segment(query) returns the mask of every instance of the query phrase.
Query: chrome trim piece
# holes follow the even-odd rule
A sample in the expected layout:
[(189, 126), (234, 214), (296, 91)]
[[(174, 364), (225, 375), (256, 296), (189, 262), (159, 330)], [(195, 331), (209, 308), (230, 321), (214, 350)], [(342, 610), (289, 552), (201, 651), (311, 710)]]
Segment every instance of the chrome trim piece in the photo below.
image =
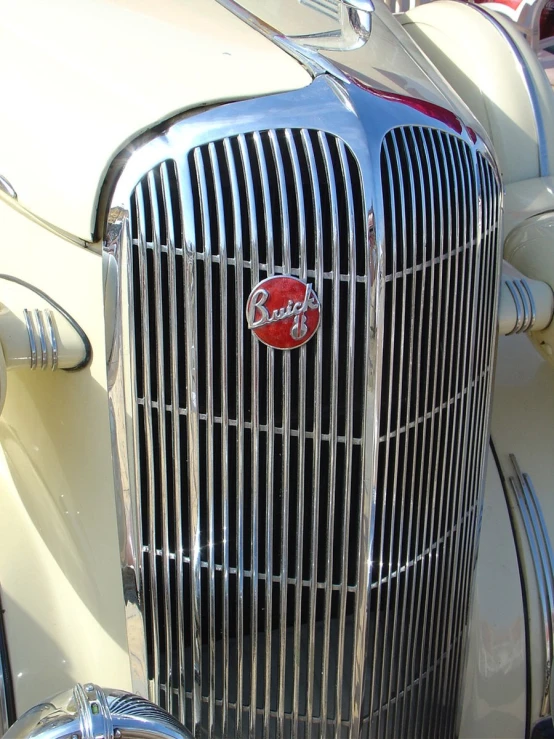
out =
[(183, 726), (164, 710), (133, 694), (115, 690), (107, 690), (90, 683), (85, 685), (77, 684), (73, 689), (57, 695), (45, 702), (37, 705), (25, 712), (14, 724), (5, 735), (5, 739), (23, 739), (31, 736), (37, 739), (135, 739), (190, 739), (190, 735)]
[(29, 365), (31, 370), (35, 370), (40, 366), (41, 371), (49, 368), (54, 372), (58, 367), (58, 347), (54, 323), (54, 318), (52, 312), (48, 310), (45, 311), (37, 309), (31, 311), (24, 309), (23, 314), (29, 340), (30, 352), (31, 356)]
[(541, 621), (544, 625), (544, 642), (545, 654), (544, 681), (540, 717), (547, 717), (552, 714), (554, 687), (552, 679), (552, 671), (554, 663), (554, 554), (550, 538), (540, 503), (529, 475), (522, 472), (516, 457), (510, 453), (510, 458), (515, 474), (509, 478), (510, 484), (507, 488), (507, 493), (513, 508), (519, 511), (531, 557), (538, 590), (541, 613)]
[[(98, 243), (93, 243), (62, 230), (28, 210), (18, 201), (16, 192), (12, 197), (11, 191), (8, 191), (0, 185), (0, 199), (14, 209), (19, 213), (41, 227), (61, 238), (77, 246), (95, 251), (99, 251), (100, 247)], [(2, 193), (8, 195), (9, 200), (1, 197)]]
[(37, 332), (37, 336), (40, 347), (41, 369), (44, 370), (48, 367), (48, 352), (47, 339), (45, 329), (45, 322), (43, 318), (43, 311), (36, 309), (33, 311), (34, 319), (34, 325)]
[(31, 357), (30, 368), (33, 370), (37, 368), (37, 346), (35, 336), (35, 332), (33, 320), (30, 312), (28, 309), (24, 309), (24, 318), (27, 330), (29, 337), (29, 341)]
[(7, 179), (0, 174), (0, 192), (2, 192), (14, 199), (17, 199), (17, 194), (13, 187)]
[[(483, 460), (486, 443), (500, 267), (498, 223), (500, 196), (496, 169), (483, 145), (406, 105), (348, 88), (322, 76), (305, 90), (222, 106), (178, 122), (131, 156), (115, 189), (107, 250), (118, 266), (120, 284), (114, 349), (109, 366), (109, 394), (121, 511), (120, 532), (134, 689), (169, 709), (197, 735), (271, 736), (304, 729), (308, 737), (328, 728), (351, 737), (375, 730), (389, 737), (433, 726), (449, 732), (458, 700), (481, 499)], [(251, 340), (243, 314), (250, 287), (269, 274), (289, 274), (312, 283), (322, 303), (322, 325), (313, 342), (294, 353), (278, 353)], [(420, 278), (426, 295), (439, 300), (437, 313), (418, 321)], [(414, 444), (436, 465), (415, 469), (408, 459)], [(408, 663), (391, 665), (390, 654), (406, 651)], [(443, 455), (433, 435), (443, 433), (445, 447), (459, 452)], [(431, 657), (421, 654), (420, 634), (424, 633)], [(429, 235), (434, 253), (420, 252)], [(381, 176), (389, 178), (390, 191), (383, 195)], [(314, 111), (326, 128), (313, 129)], [(387, 539), (386, 529), (407, 534)], [(435, 349), (426, 330), (434, 325)], [(382, 476), (387, 453), (390, 478)], [(414, 357), (426, 355), (425, 371)], [(398, 217), (384, 223), (390, 207)], [(383, 358), (390, 345), (398, 355)]]
[[(24, 320), (29, 336), (29, 341), (31, 353), (30, 369), (36, 369), (38, 365), (38, 357), (37, 344), (41, 345), (41, 369), (46, 369), (49, 363), (48, 355), (44, 356), (45, 346), (50, 348), (51, 366), (53, 370), (57, 369), (59, 356), (54, 320), (54, 315), (48, 310), (42, 319), (36, 315), (45, 311), (34, 311), (35, 316), (28, 310), (24, 308)], [(92, 347), (87, 335), (81, 327), (69, 313), (43, 291), (31, 284), (15, 276), (0, 273), (0, 279), (15, 283), (30, 290), (47, 302), (68, 321), (79, 337), (83, 344), (84, 352), (84, 358), (77, 366), (69, 368), (61, 368), (66, 372), (78, 371), (88, 366), (92, 358)]]
[(301, 4), (306, 6), (338, 21), (338, 0), (299, 0)]
[(15, 704), (12, 679), (10, 668), (7, 643), (1, 599), (0, 600), (0, 736), (3, 736), (10, 726), (15, 720)]
[(505, 280), (506, 285), (513, 299), (516, 309), (516, 319), (513, 330), (506, 335), (522, 333), (532, 330), (536, 320), (536, 308), (533, 296), (532, 291), (527, 282), (524, 278), (520, 279), (515, 278)]
[(337, 10), (340, 26), (339, 30), (305, 35), (289, 36), (290, 40), (309, 49), (327, 51), (350, 51), (358, 49), (366, 44), (371, 34), (372, 22), (371, 16), (375, 9), (372, 0), (338, 0)]
[(51, 368), (54, 372), (58, 367), (58, 346), (54, 322), (54, 317), (52, 311), (48, 310), (43, 312), (43, 318), (46, 323), (46, 329), (48, 333), (48, 338), (50, 343), (51, 353)]
[(324, 74), (329, 74), (345, 83), (350, 83), (348, 77), (334, 63), (318, 53), (315, 49), (305, 46), (291, 38), (286, 36), (247, 10), (235, 0), (217, 0), (220, 4), (235, 15), (252, 28), (263, 35), (288, 54), (301, 63), (314, 78)]
[(547, 125), (536, 89), (531, 75), (522, 53), (511, 35), (495, 17), (488, 10), (477, 4), (471, 4), (475, 11), (481, 13), (494, 27), (502, 36), (511, 49), (519, 67), (527, 88), (535, 120), (537, 136), (537, 140), (539, 164), (539, 176), (544, 177), (551, 174), (551, 166), (548, 148)]

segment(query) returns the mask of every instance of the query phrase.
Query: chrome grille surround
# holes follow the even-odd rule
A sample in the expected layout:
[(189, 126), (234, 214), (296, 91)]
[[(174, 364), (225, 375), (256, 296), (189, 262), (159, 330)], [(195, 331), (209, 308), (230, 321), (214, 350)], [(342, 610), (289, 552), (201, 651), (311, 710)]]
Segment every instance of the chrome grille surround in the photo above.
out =
[[(323, 736), (446, 736), (454, 731), (477, 541), (495, 345), (500, 195), (495, 165), (483, 144), (412, 108), (321, 77), (305, 90), (220, 107), (185, 118), (133, 153), (116, 184), (104, 251), (118, 266), (120, 292), (114, 342), (108, 368), (116, 476), (120, 494), (122, 559), (134, 690), (167, 708), (198, 736)], [(243, 308), (253, 283), (274, 272), (310, 278), (322, 303), (322, 326), (309, 345), (280, 357), (248, 337)], [(443, 333), (431, 339), (417, 318), (416, 292), (408, 287), (413, 274), (427, 280), (444, 313), (426, 313)], [(467, 349), (433, 376), (430, 369), (447, 355), (438, 351), (452, 328), (449, 350)], [(422, 261), (418, 251), (430, 233), (441, 253)], [(428, 204), (412, 219), (409, 203), (418, 195)], [(424, 378), (414, 362), (415, 351), (426, 357)], [(429, 642), (429, 657), (416, 648)], [(460, 441), (459, 455), (446, 454)], [(437, 238), (438, 223), (449, 240)], [(436, 162), (435, 176), (424, 164)]]

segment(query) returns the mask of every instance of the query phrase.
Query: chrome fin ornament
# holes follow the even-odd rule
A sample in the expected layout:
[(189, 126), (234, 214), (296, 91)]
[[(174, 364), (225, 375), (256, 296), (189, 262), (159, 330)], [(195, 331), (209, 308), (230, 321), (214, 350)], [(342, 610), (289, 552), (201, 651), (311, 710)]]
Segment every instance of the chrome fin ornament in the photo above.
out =
[(322, 74), (329, 74), (346, 83), (350, 83), (350, 79), (332, 61), (321, 55), (318, 51), (353, 51), (365, 45), (371, 36), (372, 14), (375, 8), (372, 0), (338, 0), (338, 16), (340, 25), (339, 29), (326, 32), (294, 36), (287, 36), (257, 16), (235, 0), (216, 0), (224, 7), (300, 62), (314, 78)]
[(372, 23), (372, 14), (375, 9), (372, 0), (342, 0), (338, 4), (338, 15), (340, 23), (340, 28), (333, 31), (290, 37), (297, 43), (314, 50), (338, 51), (353, 51), (365, 45), (370, 38)]

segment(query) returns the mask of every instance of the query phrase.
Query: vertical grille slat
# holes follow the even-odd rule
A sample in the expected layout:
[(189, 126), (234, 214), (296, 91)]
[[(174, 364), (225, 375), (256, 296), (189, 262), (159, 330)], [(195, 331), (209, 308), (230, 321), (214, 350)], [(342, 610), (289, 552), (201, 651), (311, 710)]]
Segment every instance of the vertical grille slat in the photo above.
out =
[[(249, 728), (251, 737), (256, 735), (257, 717), (258, 648), (259, 568), (259, 493), (260, 453), (259, 384), (260, 373), (259, 366), (259, 348), (257, 342), (251, 342), (251, 399), (250, 411), (251, 425), (251, 486), (252, 494), (251, 509), (252, 513), (251, 534), (251, 559), (250, 566), (252, 574), (251, 585), (251, 604), (250, 627), (251, 652), (250, 671)], [(253, 164), (250, 159), (246, 138), (241, 135), (238, 139), (242, 167), (246, 188), (245, 192), (247, 207), (251, 269), (251, 281), (250, 288), (259, 282), (260, 276), (257, 246), (258, 239), (257, 211), (252, 170)]]
[[(442, 337), (446, 329), (446, 322), (441, 325), (442, 315), (441, 308), (443, 304), (444, 269), (434, 263), (431, 268), (431, 283), (438, 288), (433, 294), (434, 299), (430, 304), (430, 314), (436, 325), (436, 338), (433, 353), (431, 349), (434, 331), (430, 331), (429, 351), (427, 369), (427, 376), (432, 378), (431, 407), (439, 407), (439, 412), (431, 417), (429, 436), (430, 457), (425, 477), (421, 482), (426, 486), (431, 513), (425, 520), (422, 540), (424, 549), (430, 551), (434, 536), (437, 505), (437, 489), (438, 457), (441, 447), (434, 441), (439, 437), (442, 428), (443, 408), (440, 400), (443, 396), (438, 377), (444, 377), (444, 372), (439, 373), (439, 366), (444, 370), (444, 355), (440, 350)], [(442, 194), (442, 179), (436, 143), (432, 132), (423, 132), (425, 147), (426, 162), (432, 160), (428, 170), (430, 177), (430, 212), (432, 244), (438, 244), (440, 252), (444, 253), (445, 229), (445, 218)], [(431, 633), (430, 622), (432, 615), (429, 608), (432, 582), (432, 559), (427, 564), (428, 575), (425, 579), (425, 587), (419, 590), (425, 590), (422, 624), (420, 633), (427, 635)], [(418, 691), (420, 698), (413, 710), (413, 693), (410, 701), (408, 714), (413, 716), (414, 733), (417, 735), (424, 720), (422, 709), (426, 703), (429, 680), (428, 675), (423, 690)], [(429, 670), (430, 664), (426, 650), (430, 651), (428, 635), (419, 648), (419, 655), (424, 675)], [(422, 577), (426, 574), (422, 567)]]
[[(340, 579), (340, 597), (338, 627), (338, 641), (335, 703), (336, 707), (336, 726), (340, 726), (343, 714), (342, 697), (344, 677), (345, 645), (348, 586), (348, 570), (352, 482), (352, 453), (353, 425), (352, 414), (354, 386), (354, 356), (356, 321), (356, 240), (354, 212), (354, 199), (352, 189), (352, 182), (346, 150), (343, 141), (338, 141), (338, 148), (340, 163), (340, 170), (346, 201), (346, 243), (348, 250), (348, 295), (346, 329), (346, 344), (345, 371), (346, 391), (345, 395), (344, 496), (340, 546), (341, 550)], [(350, 718), (348, 709), (346, 709), (347, 718)]]
[[(179, 174), (180, 198), (183, 222), (183, 288), (186, 319), (185, 323), (186, 391), (186, 429), (188, 450), (198, 450), (200, 442), (199, 373), (198, 336), (198, 326), (196, 309), (197, 291), (197, 263), (196, 218), (189, 160), (181, 163)], [(189, 454), (186, 464), (188, 475), (188, 542), (190, 569), (189, 577), (191, 662), (190, 677), (192, 733), (196, 737), (200, 734), (202, 719), (202, 682), (203, 676), (202, 653), (202, 606), (201, 565), (201, 487), (199, 454)]]
[[(411, 237), (411, 263), (414, 267), (418, 260), (418, 253), (422, 250), (418, 241), (418, 218), (414, 217), (417, 206), (415, 187), (414, 172), (420, 171), (409, 146), (408, 137), (412, 135), (412, 129), (402, 130), (402, 145), (409, 162), (409, 208), (412, 212)], [(404, 578), (397, 578), (397, 601), (395, 605), (395, 611), (393, 628), (394, 632), (392, 654), (396, 653), (394, 640), (398, 639), (398, 654), (404, 654), (405, 623), (410, 571), (407, 567)], [(415, 344), (416, 290), (416, 274), (412, 273), (410, 304), (408, 372), (407, 382), (408, 390), (406, 405), (408, 412), (411, 408), (412, 395), (419, 390), (419, 383), (413, 383), (414, 363), (419, 365), (415, 359), (418, 348)], [(401, 559), (401, 548), (399, 548), (398, 571), (403, 561), (410, 559), (410, 549), (412, 533), (413, 505), (413, 495), (406, 494), (408, 512), (402, 510), (402, 517), (407, 516), (407, 541)], [(413, 448), (404, 450), (401, 490), (406, 490), (408, 485), (408, 464), (411, 450), (412, 458), (415, 460), (419, 423), (414, 427)], [(387, 712), (387, 724), (392, 723), (391, 735), (397, 735), (397, 723), (399, 710), (398, 701), (394, 706), (392, 722), (390, 720), (390, 711)], [(401, 690), (402, 670), (398, 668), (394, 693), (398, 696)], [(401, 608), (400, 623), (396, 623), (398, 612)], [(417, 417), (418, 404), (416, 399), (415, 412)], [(403, 424), (408, 425), (408, 416)], [(403, 528), (402, 518), (399, 527)], [(397, 434), (397, 443), (401, 437)]]
[[(216, 620), (215, 593), (215, 563), (213, 543), (215, 539), (214, 498), (214, 446), (213, 349), (213, 325), (211, 321), (205, 321), (206, 410), (205, 433), (206, 464), (205, 479), (208, 539), (207, 549), (208, 567), (208, 648), (209, 652), (208, 673), (208, 733), (213, 736), (215, 723), (216, 638), (215, 634)], [(212, 253), (211, 220), (208, 198), (208, 191), (203, 156), (197, 148), (194, 152), (194, 164), (196, 172), (199, 200), (201, 228), (201, 241), (203, 245), (204, 265), (204, 276), (205, 310), (213, 315), (212, 280), (212, 272), (211, 257)]]
[[(266, 453), (266, 481), (265, 558), (266, 585), (264, 637), (265, 641), (264, 688), (263, 719), (263, 732), (265, 736), (270, 736), (271, 716), (271, 667), (273, 596), (273, 589), (270, 583), (270, 577), (273, 572), (273, 510), (274, 482), (274, 435), (275, 424), (273, 388), (274, 384), (275, 350), (268, 348), (266, 358), (266, 388), (265, 409), (267, 428)], [(269, 273), (273, 274), (275, 269), (274, 254), (274, 232), (268, 169), (262, 138), (256, 131), (253, 136), (259, 170), (264, 213), (263, 217), (266, 239), (266, 257)]]
[[(328, 478), (326, 509), (325, 590), (325, 602), (323, 616), (323, 631), (320, 717), (324, 722), (329, 715), (328, 703), (329, 687), (330, 659), (335, 650), (331, 650), (331, 614), (333, 590), (333, 576), (334, 522), (336, 491), (335, 482), (337, 433), (338, 391), (340, 315), (340, 283), (336, 278), (339, 273), (339, 259), (338, 250), (334, 247), (331, 257), (331, 265), (333, 277), (331, 284), (327, 289), (331, 290), (330, 302), (332, 319), (332, 332), (329, 350), (330, 376)], [(340, 237), (340, 232), (336, 185), (333, 164), (327, 136), (319, 131), (318, 141), (322, 157), (330, 208), (331, 244), (338, 245)], [(326, 285), (323, 287), (323, 305), (325, 309), (326, 293)]]
[[(435, 128), (408, 126), (390, 129), (382, 141), (380, 159), (382, 190), (371, 211), (358, 159), (345, 140), (321, 130), (282, 128), (231, 135), (177, 153), (148, 172), (136, 186), (130, 200), (132, 237), (127, 288), (133, 343), (130, 347), (136, 487), (142, 551), (143, 601), (151, 698), (177, 716), (195, 737), (375, 737), (380, 738), (453, 736), (459, 703), (480, 515), (496, 319), (500, 192), (494, 166), (463, 138)], [(280, 352), (260, 343), (246, 327), (245, 303), (252, 288), (274, 274), (292, 275), (312, 285), (321, 302), (321, 325), (312, 340), (294, 352)]]
[(242, 595), (244, 591), (244, 483), (245, 478), (244, 463), (244, 374), (243, 370), (244, 324), (242, 320), (242, 307), (245, 303), (243, 280), (243, 238), (241, 201), (235, 157), (230, 138), (226, 138), (223, 143), (229, 180), (229, 191), (233, 228), (233, 252), (235, 259), (235, 296), (234, 300), (235, 310), (234, 320), (236, 335), (235, 355), (236, 381), (235, 410), (236, 414), (235, 446), (236, 452), (235, 490), (236, 498), (236, 550), (235, 554), (236, 570), (234, 585), (234, 595), (236, 602), (236, 702), (235, 719), (237, 736), (242, 736), (242, 722), (243, 718), (242, 705), (244, 685), (244, 603)]
[[(305, 499), (304, 495), (306, 430), (306, 371), (307, 366), (306, 347), (302, 346), (300, 350), (299, 366), (298, 419), (298, 439), (297, 482), (296, 488), (297, 504), (296, 512), (295, 575), (296, 583), (301, 583), (303, 578), (304, 517)], [(297, 143), (291, 130), (286, 130), (286, 144), (291, 163), (296, 203), (300, 279), (307, 281), (307, 240), (306, 205), (304, 197), (302, 174)], [(294, 602), (294, 617), (292, 705), (292, 725), (297, 724), (300, 714), (300, 672), (303, 661), (301, 655), (302, 603), (303, 587), (297, 587)]]
[[(313, 401), (312, 495), (310, 544), (309, 553), (309, 576), (311, 585), (309, 594), (307, 683), (306, 710), (307, 728), (306, 739), (311, 739), (314, 713), (314, 700), (316, 673), (316, 646), (317, 580), (320, 502), (320, 492), (322, 405), (322, 359), (323, 345), (321, 332), (317, 331), (315, 338), (315, 367)], [(314, 223), (314, 263), (316, 274), (315, 290), (319, 296), (323, 295), (323, 221), (321, 191), (313, 143), (308, 131), (302, 129), (301, 138), (308, 165), (309, 191), (313, 203)]]
[(144, 428), (144, 441), (145, 453), (144, 462), (146, 469), (140, 474), (144, 476), (142, 508), (147, 510), (145, 532), (146, 542), (151, 551), (146, 556), (145, 575), (148, 579), (151, 615), (150, 635), (153, 655), (152, 671), (149, 676), (152, 681), (154, 694), (159, 702), (160, 635), (159, 628), (157, 569), (155, 552), (157, 548), (156, 532), (159, 515), (156, 504), (156, 478), (154, 466), (155, 451), (152, 412), (152, 389), (151, 366), (154, 364), (151, 359), (150, 304), (147, 256), (148, 226), (147, 202), (144, 191), (148, 186), (143, 182), (138, 187), (135, 194), (136, 202), (138, 248), (140, 256), (139, 267), (140, 300), (143, 307), (141, 329), (142, 339), (142, 379), (144, 399), (142, 424)]
[[(289, 567), (288, 562), (290, 489), (291, 399), (291, 359), (289, 351), (280, 356), (280, 365), (282, 381), (282, 411), (281, 422), (283, 430), (281, 445), (281, 528), (279, 603), (279, 613), (283, 614), (279, 620), (279, 662), (277, 712), (277, 737), (283, 737), (285, 728), (285, 686), (287, 655), (287, 604)], [(284, 274), (290, 274), (291, 266), (291, 253), (290, 234), (291, 220), (281, 143), (275, 131), (269, 131), (269, 140), (273, 159), (280, 214), (280, 244), (281, 268)]]
[[(395, 257), (399, 260), (402, 271), (400, 291), (400, 309), (397, 313), (396, 279), (393, 283), (393, 305), (391, 321), (397, 325), (398, 343), (391, 346), (392, 353), (398, 345), (398, 365), (401, 369), (395, 389), (400, 399), (406, 392), (406, 381), (403, 370), (405, 366), (406, 338), (407, 268), (414, 265), (408, 262), (408, 222), (409, 208), (406, 203), (407, 184), (405, 181), (403, 164), (398, 136), (392, 138), (393, 154), (392, 158), (395, 165), (399, 195), (397, 203), (397, 213), (392, 215), (400, 220), (396, 235), (395, 244), (400, 244), (401, 248), (395, 250)], [(389, 662), (398, 661), (394, 651), (395, 644), (400, 578), (389, 577), (386, 578), (386, 594), (383, 635), (379, 642), (381, 646), (381, 663), (379, 672), (381, 685), (377, 726), (377, 732), (381, 732), (381, 722), (384, 713), (384, 731), (386, 732), (389, 719), (389, 710), (393, 694), (393, 677)], [(390, 436), (387, 442), (387, 451), (392, 469), (392, 477), (383, 488), (387, 487), (390, 480), (392, 494), (390, 514), (390, 531), (402, 530), (404, 515), (404, 497), (400, 495), (399, 486), (401, 435), (398, 432), (390, 445)], [(395, 553), (395, 537), (389, 533), (389, 543), (387, 560), (391, 569), (396, 555), (396, 572), (401, 569), (401, 546), (397, 547)], [(394, 429), (398, 430), (403, 426), (402, 405), (397, 399)], [(381, 536), (385, 536), (386, 522), (381, 522)], [(393, 430), (390, 425), (392, 417), (387, 424), (387, 436)], [(395, 364), (394, 353), (390, 363), (391, 369)], [(394, 381), (390, 378), (391, 387)]]
[[(171, 678), (172, 648), (171, 611), (171, 586), (169, 554), (171, 550), (170, 545), (169, 528), (170, 516), (167, 461), (166, 415), (159, 401), (157, 413), (158, 426), (159, 466), (160, 519), (162, 535), (160, 544), (164, 553), (162, 572), (163, 593), (162, 604), (164, 614), (162, 622), (165, 627), (160, 630), (160, 636), (165, 643), (164, 655), (165, 669), (160, 671), (165, 685), (170, 684)], [(164, 350), (165, 344), (163, 315), (164, 299), (162, 271), (161, 245), (162, 239), (160, 209), (154, 173), (150, 172), (148, 176), (148, 197), (152, 210), (153, 269), (154, 277), (155, 312), (156, 358), (158, 401), (165, 400)], [(172, 695), (165, 695), (166, 707), (170, 709), (172, 702)], [(155, 517), (153, 517), (154, 527), (155, 529)]]
[(220, 294), (219, 299), (219, 339), (221, 411), (220, 453), (221, 471), (221, 506), (220, 510), (221, 522), (220, 534), (221, 538), (222, 580), (220, 589), (222, 604), (217, 620), (221, 636), (221, 662), (219, 669), (222, 674), (222, 685), (219, 694), (221, 698), (221, 730), (223, 736), (227, 736), (229, 729), (230, 679), (230, 565), (229, 542), (230, 523), (229, 504), (229, 458), (228, 454), (229, 438), (228, 362), (225, 329), (227, 322), (228, 301), (227, 238), (225, 223), (225, 210), (221, 174), (218, 153), (214, 144), (210, 142), (208, 149), (213, 186), (214, 207), (217, 220), (217, 243), (220, 262), (219, 279)]

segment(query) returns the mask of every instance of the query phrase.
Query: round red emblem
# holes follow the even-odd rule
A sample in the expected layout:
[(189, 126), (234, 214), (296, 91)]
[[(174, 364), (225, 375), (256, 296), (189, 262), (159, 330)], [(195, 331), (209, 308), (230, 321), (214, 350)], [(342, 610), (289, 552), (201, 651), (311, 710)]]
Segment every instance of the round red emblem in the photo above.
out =
[(320, 303), (311, 285), (291, 276), (278, 275), (267, 278), (256, 285), (250, 294), (246, 307), (247, 324), (261, 342), (271, 347), (279, 349), (293, 349), (306, 343), (314, 334), (319, 326), (320, 316)]

